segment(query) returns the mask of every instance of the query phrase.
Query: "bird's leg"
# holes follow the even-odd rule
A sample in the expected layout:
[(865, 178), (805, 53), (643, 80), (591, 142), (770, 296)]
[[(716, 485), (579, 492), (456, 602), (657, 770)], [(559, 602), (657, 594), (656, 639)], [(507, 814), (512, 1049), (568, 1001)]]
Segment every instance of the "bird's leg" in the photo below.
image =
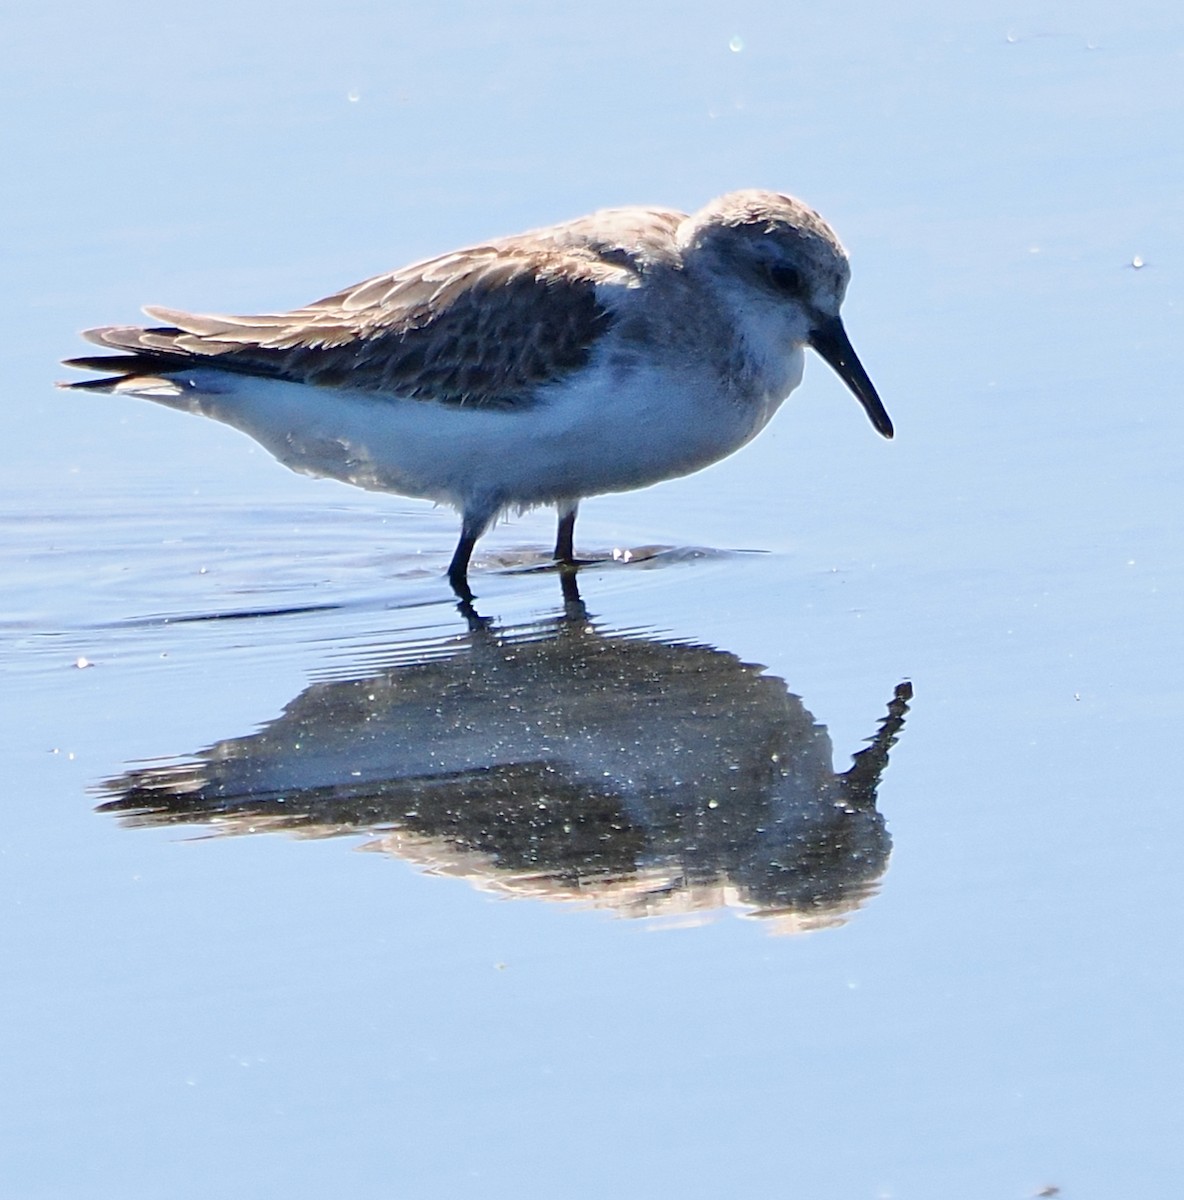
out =
[(474, 599), (474, 595), (468, 585), (467, 572), (470, 560), (477, 541), (488, 527), (491, 518), (488, 514), (466, 512), (463, 516), (461, 534), (447, 572), (449, 582), (453, 590), (462, 602), (467, 603)]
[(467, 575), (468, 566), (477, 538), (462, 533), (448, 569), (447, 576), (453, 590), (462, 602), (467, 603), (475, 598), (468, 584)]
[(574, 527), (578, 509), (578, 501), (564, 501), (557, 504), (559, 518), (554, 558), (558, 562), (566, 564), (574, 564)]
[(586, 618), (586, 611), (579, 593), (577, 581), (577, 569), (579, 564), (574, 555), (574, 528), (578, 507), (578, 501), (566, 501), (557, 503), (559, 519), (554, 557), (559, 566), (566, 619), (581, 621)]

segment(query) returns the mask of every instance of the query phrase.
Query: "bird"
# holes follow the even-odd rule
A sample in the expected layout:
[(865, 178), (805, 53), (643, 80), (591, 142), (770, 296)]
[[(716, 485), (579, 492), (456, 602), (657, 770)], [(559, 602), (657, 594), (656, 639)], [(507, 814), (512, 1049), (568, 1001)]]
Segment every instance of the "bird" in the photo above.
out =
[(662, 207), (613, 207), (567, 222), (473, 245), (382, 274), (291, 311), (248, 316), (201, 315), (151, 305), (143, 310), (157, 325), (97, 327), (82, 336), (113, 354), (66, 358), (64, 365), (102, 375), (60, 386), (143, 398), (226, 423), (257, 440), (279, 461), (297, 472), (449, 505), (461, 514), (460, 535), (446, 575), (461, 601), (473, 600), (468, 568), (477, 541), (500, 515), (553, 505), (559, 518), (553, 559), (575, 566), (574, 527), (579, 503), (586, 497), (638, 488), (694, 472), (731, 454), (756, 436), (802, 379), (806, 348), (820, 354), (858, 399), (876, 431), (891, 439), (894, 427), (844, 328), (840, 310), (850, 277), (849, 257), (830, 225), (804, 202), (781, 192), (747, 188), (718, 197), (693, 214)]

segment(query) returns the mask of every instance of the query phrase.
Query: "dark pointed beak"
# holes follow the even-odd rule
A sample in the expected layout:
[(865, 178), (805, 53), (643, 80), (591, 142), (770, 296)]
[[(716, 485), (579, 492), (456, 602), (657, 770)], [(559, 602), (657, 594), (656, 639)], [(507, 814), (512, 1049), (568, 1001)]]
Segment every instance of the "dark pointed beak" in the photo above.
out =
[(875, 429), (886, 438), (892, 438), (894, 433), (893, 425), (871, 381), (856, 355), (840, 318), (836, 316), (823, 320), (811, 333), (810, 344), (835, 371), (861, 403)]

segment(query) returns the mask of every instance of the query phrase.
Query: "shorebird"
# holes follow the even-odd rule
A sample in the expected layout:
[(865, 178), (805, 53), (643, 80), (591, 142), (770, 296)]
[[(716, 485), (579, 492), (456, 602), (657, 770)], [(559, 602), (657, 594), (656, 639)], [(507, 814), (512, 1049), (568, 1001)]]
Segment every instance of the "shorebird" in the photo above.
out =
[(692, 215), (665, 208), (623, 207), (449, 253), (370, 279), (289, 313), (215, 317), (150, 306), (144, 310), (159, 326), (104, 326), (84, 332), (87, 339), (118, 354), (72, 358), (65, 364), (105, 375), (65, 386), (138, 396), (227, 423), (251, 436), (294, 471), (451, 505), (461, 513), (461, 533), (447, 573), (455, 593), (469, 601), (468, 565), (476, 542), (500, 513), (553, 504), (559, 516), (554, 559), (574, 564), (573, 529), (580, 499), (685, 475), (725, 457), (755, 437), (802, 378), (805, 347), (818, 351), (856, 395), (878, 433), (891, 438), (893, 426), (845, 331), (839, 312), (849, 279), (848, 257), (832, 228), (815, 212), (794, 197), (759, 189), (723, 195)]

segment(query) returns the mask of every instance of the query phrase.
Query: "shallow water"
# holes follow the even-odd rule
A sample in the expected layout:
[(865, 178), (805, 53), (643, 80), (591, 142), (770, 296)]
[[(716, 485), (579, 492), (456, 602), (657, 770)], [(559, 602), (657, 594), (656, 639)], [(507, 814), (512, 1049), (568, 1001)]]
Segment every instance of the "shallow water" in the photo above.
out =
[[(1171, 8), (1042, 7), (1030, 12), (859, 7), (843, 17), (754, 3), (728, 11), (600, 6), (596, 23), (531, 5), (422, 11), (366, 4), (335, 20), (296, 4), (174, 14), (129, 4), (118, 23), (89, 9), (13, 15), (2, 113), (15, 179), (0, 232), (7, 269), (0, 533), (6, 786), (0, 899), (5, 962), (0, 1194), (19, 1196), (684, 1194), (763, 1193), (826, 1197), (1172, 1196), (1179, 1176), (1180, 808), (1171, 755), (1184, 714), (1179, 359), (1184, 220), (1178, 207), (1181, 19)], [(899, 430), (884, 444), (820, 361), (764, 436), (736, 457), (685, 481), (587, 503), (577, 528), (580, 603), (542, 565), (553, 518), (535, 513), (498, 527), (475, 561), (476, 614), (460, 613), (441, 576), (457, 532), (452, 513), (290, 475), (232, 430), (129, 400), (54, 392), (79, 327), (134, 318), (140, 302), (240, 311), (294, 304), (420, 255), (614, 203), (685, 204), (749, 184), (797, 191), (832, 219), (853, 252), (847, 327)]]

